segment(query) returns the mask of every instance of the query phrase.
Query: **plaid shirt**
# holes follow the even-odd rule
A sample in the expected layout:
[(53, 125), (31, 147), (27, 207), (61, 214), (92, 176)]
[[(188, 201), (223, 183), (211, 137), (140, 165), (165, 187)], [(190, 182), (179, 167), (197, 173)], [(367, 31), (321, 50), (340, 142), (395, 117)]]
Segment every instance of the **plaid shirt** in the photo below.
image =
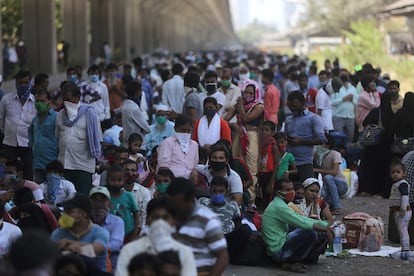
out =
[(413, 187), (410, 191), (409, 196), (409, 200), (410, 204), (413, 204), (414, 202), (414, 157), (414, 150), (413, 150), (404, 155), (403, 159), (402, 157), (402, 162), (406, 168), (406, 179), (410, 185), (410, 187)]

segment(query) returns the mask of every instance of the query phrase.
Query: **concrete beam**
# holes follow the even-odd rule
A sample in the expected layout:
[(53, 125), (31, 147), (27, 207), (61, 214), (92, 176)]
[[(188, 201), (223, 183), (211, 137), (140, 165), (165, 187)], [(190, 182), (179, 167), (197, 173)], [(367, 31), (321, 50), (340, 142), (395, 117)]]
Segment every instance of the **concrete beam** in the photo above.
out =
[(89, 65), (89, 58), (90, 58), (88, 37), (89, 29), (90, 23), (89, 25), (88, 6), (88, 1), (68, 0), (62, 1), (63, 15), (62, 22), (63, 20), (63, 39), (70, 44), (69, 53), (69, 58), (68, 62), (72, 65), (79, 64), (84, 68)]
[(35, 73), (43, 72), (44, 73), (53, 74), (57, 72), (57, 62), (56, 39), (55, 14), (55, 0), (22, 0), (22, 12), (24, 24), (23, 27), (23, 35), (27, 49), (28, 61), (28, 68)]

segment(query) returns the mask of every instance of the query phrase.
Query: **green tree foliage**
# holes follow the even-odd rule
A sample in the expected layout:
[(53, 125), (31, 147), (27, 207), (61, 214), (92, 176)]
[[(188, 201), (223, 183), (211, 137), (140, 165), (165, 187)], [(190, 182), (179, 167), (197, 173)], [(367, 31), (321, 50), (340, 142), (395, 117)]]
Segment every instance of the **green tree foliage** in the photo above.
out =
[(366, 19), (373, 16), (375, 12), (383, 8), (387, 4), (394, 2), (393, 0), (317, 0), (309, 0), (304, 3), (306, 3), (304, 18), (300, 25), (304, 26), (312, 22), (316, 23), (321, 33), (325, 33), (329, 35), (340, 35), (342, 30), (350, 30), (350, 23), (362, 19)]
[(0, 3), (1, 6), (2, 32), (3, 37), (11, 40), (15, 40), (21, 37), (22, 35), (23, 20), (21, 15), (22, 5), (20, 0), (1, 0)]
[(376, 26), (374, 20), (364, 20), (362, 19), (357, 21), (350, 24), (350, 31), (343, 31), (343, 33), (347, 39), (347, 43), (343, 45), (342, 49), (345, 60), (352, 66), (358, 64), (363, 63), (368, 61), (374, 64), (381, 64), (385, 55), (384, 42), (383, 34), (381, 32)]

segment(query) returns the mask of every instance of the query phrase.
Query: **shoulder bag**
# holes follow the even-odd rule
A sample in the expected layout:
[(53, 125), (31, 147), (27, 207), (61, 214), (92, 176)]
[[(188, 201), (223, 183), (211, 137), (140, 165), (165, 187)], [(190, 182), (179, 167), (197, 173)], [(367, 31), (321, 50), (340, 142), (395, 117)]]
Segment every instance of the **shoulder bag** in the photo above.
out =
[(367, 125), (364, 129), (359, 139), (360, 146), (361, 145), (365, 147), (370, 146), (376, 146), (380, 144), (381, 144), (382, 135), (384, 131), (384, 129), (381, 116), (381, 110), (379, 107), (379, 115), (378, 124), (375, 124)]

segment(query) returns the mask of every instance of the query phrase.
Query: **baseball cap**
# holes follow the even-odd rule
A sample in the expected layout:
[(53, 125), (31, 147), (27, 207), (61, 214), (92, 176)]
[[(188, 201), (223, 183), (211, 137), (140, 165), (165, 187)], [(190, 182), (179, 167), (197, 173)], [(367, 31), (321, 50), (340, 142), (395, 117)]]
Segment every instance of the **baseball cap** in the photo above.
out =
[(65, 210), (69, 210), (71, 209), (78, 208), (84, 211), (90, 216), (91, 212), (91, 204), (90, 199), (89, 197), (85, 195), (77, 192), (73, 198), (68, 200), (61, 203), (61, 205), (64, 209)]
[(97, 194), (102, 194), (108, 198), (108, 199), (112, 198), (110, 197), (110, 193), (109, 191), (106, 187), (100, 186), (96, 186), (94, 187), (90, 190), (89, 197), (92, 197), (92, 195)]
[(316, 183), (316, 185), (317, 183), (320, 187), (321, 185), (318, 179), (314, 178), (307, 178), (303, 183), (303, 187), (306, 188), (311, 185)]

